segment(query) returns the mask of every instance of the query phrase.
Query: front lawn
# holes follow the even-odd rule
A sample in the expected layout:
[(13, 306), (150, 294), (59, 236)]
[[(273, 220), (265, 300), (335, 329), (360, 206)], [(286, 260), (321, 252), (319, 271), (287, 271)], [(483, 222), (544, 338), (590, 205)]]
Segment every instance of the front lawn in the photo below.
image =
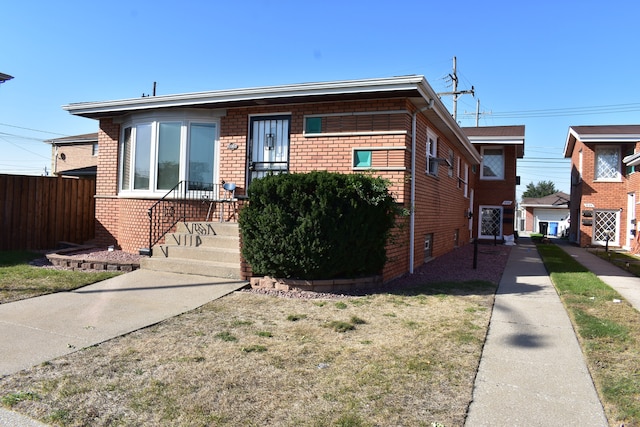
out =
[(433, 422), (448, 426), (463, 426), (489, 322), (496, 284), (484, 282), (430, 284), (408, 291), (332, 299), (285, 298), (248, 292), (236, 292), (193, 311), (152, 326), (0, 379), (0, 401), (7, 407), (50, 424), (68, 426), (267, 426), (431, 426)]
[(28, 263), (44, 255), (27, 251), (1, 251), (0, 256), (0, 304), (52, 293), (71, 290), (112, 277), (120, 273), (108, 272), (91, 272), (60, 270), (33, 266)]

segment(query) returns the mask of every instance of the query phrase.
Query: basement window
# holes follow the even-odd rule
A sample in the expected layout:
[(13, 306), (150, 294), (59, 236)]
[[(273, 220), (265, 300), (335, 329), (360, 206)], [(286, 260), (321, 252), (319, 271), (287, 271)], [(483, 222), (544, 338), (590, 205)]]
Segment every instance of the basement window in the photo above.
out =
[(353, 159), (353, 166), (356, 168), (370, 168), (372, 165), (372, 150), (354, 150)]

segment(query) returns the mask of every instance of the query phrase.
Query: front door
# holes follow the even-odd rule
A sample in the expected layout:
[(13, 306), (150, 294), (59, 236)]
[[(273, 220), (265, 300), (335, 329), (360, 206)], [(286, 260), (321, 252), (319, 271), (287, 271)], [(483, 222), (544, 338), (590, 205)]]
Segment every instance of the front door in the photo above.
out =
[(250, 135), (248, 155), (248, 184), (254, 179), (263, 177), (269, 174), (287, 173), (289, 169), (289, 150), (290, 116), (262, 116), (260, 117), (252, 117), (250, 124)]
[(480, 206), (479, 209), (480, 213), (479, 224), (479, 238), (496, 238), (502, 239), (502, 214), (503, 212), (502, 207), (494, 206)]
[(592, 244), (605, 245), (608, 243), (608, 245), (617, 246), (619, 245), (619, 218), (620, 210), (595, 210), (594, 215)]

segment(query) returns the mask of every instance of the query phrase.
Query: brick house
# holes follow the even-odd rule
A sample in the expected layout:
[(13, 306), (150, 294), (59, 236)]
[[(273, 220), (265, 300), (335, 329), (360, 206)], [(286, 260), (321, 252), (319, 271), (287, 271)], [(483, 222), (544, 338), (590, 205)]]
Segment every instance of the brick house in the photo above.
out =
[(515, 231), (516, 197), (516, 187), (519, 183), (516, 167), (517, 159), (524, 157), (525, 129), (523, 125), (511, 126), (467, 127), (462, 129), (482, 157), (482, 161), (477, 172), (478, 178), (475, 193), (470, 195), (473, 201), (474, 208), (473, 212), (477, 212), (478, 219), (475, 225), (478, 229), (473, 233), (481, 240), (492, 240), (496, 237), (502, 241), (502, 236), (514, 235)]
[(44, 142), (51, 145), (51, 170), (54, 175), (83, 177), (84, 178), (95, 178), (97, 172), (98, 154), (98, 133), (90, 133), (46, 140)]
[[(405, 226), (396, 230), (396, 237), (388, 248), (389, 259), (382, 275), (385, 281), (409, 272), (426, 261), (470, 242), (475, 232), (474, 212), (480, 207), (487, 212), (476, 216), (486, 231), (497, 227), (500, 234), (513, 232), (513, 205), (504, 203), (515, 200), (515, 158), (522, 150), (524, 129), (493, 129), (486, 134), (473, 129), (474, 145), (456, 122), (422, 75), (389, 78), (313, 83), (149, 97), (101, 102), (75, 103), (64, 107), (70, 114), (99, 120), (99, 147), (96, 205), (96, 237), (99, 244), (116, 246), (131, 252), (150, 247), (148, 210), (178, 183), (186, 182), (185, 195), (200, 191), (201, 200), (214, 200), (222, 190), (221, 183), (233, 183), (240, 208), (250, 182), (270, 172), (296, 173), (317, 170), (352, 173), (372, 171), (389, 180), (395, 200), (410, 212)], [(206, 219), (233, 221), (235, 216), (209, 206)], [(481, 152), (495, 164), (481, 168)]]
[(640, 125), (601, 125), (597, 126), (570, 126), (563, 153), (566, 158), (571, 158), (571, 178), (570, 213), (571, 219), (569, 239), (582, 247), (591, 246), (608, 245), (630, 248), (634, 241), (636, 233), (636, 196), (640, 188), (640, 176), (635, 172), (635, 168), (640, 162)]

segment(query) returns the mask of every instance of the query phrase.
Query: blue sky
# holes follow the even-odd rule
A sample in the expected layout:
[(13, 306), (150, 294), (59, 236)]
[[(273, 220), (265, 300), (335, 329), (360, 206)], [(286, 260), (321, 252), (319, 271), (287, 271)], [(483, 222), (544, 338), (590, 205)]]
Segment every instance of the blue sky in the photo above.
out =
[[(41, 140), (97, 131), (97, 121), (72, 116), (60, 107), (68, 103), (133, 98), (150, 93), (156, 80), (158, 95), (269, 85), (416, 74), (423, 74), (438, 93), (450, 90), (446, 77), (452, 70), (452, 57), (457, 56), (459, 89), (475, 87), (476, 97), (462, 96), (458, 104), (458, 121), (464, 126), (475, 126), (475, 103), (480, 98), (480, 125), (526, 125), (526, 158), (519, 162), (518, 174), (523, 177), (518, 196), (529, 182), (552, 180), (558, 189), (569, 192), (569, 166), (561, 157), (569, 125), (640, 124), (639, 48), (637, 24), (640, 8), (638, 1), (542, 0), (533, 2), (503, 1), (336, 1), (308, 2), (303, 0), (191, 1), (137, 0), (96, 2), (70, 0), (54, 2), (25, 0), (4, 4), (0, 16), (0, 71), (16, 77), (0, 86), (0, 173), (42, 174), (50, 164), (50, 147)], [(445, 96), (442, 101), (451, 108), (451, 98)]]

